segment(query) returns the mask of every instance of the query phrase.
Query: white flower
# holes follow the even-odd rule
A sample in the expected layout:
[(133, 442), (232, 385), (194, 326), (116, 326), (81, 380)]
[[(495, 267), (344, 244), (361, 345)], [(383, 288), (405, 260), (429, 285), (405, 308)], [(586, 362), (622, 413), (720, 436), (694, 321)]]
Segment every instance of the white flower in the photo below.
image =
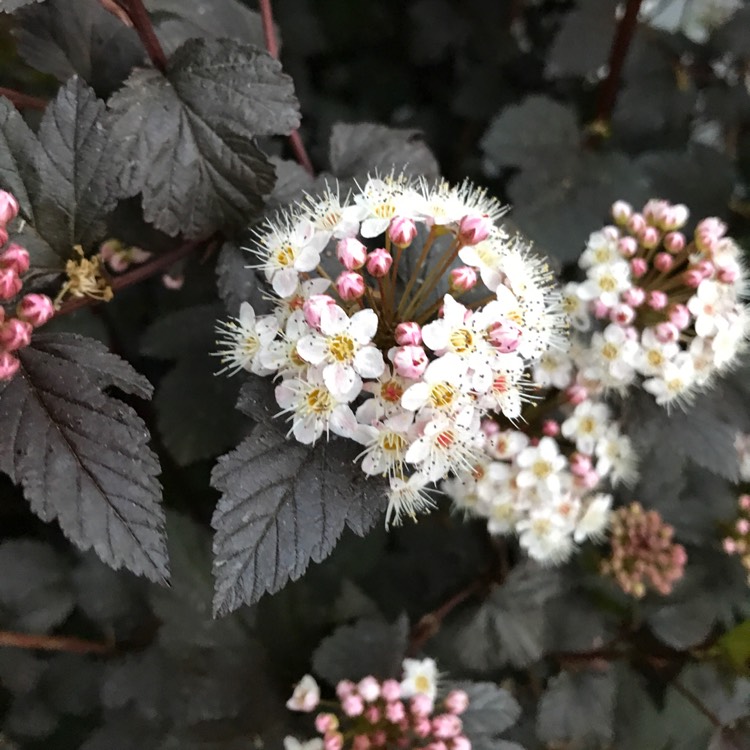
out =
[(695, 318), (694, 327), (698, 337), (708, 337), (718, 332), (717, 324), (721, 314), (727, 309), (725, 293), (717, 282), (705, 278), (698, 287), (695, 294), (688, 301), (687, 306), (689, 311)]
[(533, 379), (536, 384), (543, 387), (554, 387), (562, 390), (570, 385), (572, 376), (573, 363), (570, 357), (566, 353), (549, 351), (544, 353), (538, 361), (533, 365)]
[(537, 446), (524, 448), (516, 457), (516, 462), (521, 470), (516, 479), (517, 485), (522, 488), (533, 488), (547, 495), (560, 493), (561, 483), (559, 474), (567, 464), (565, 457), (559, 454), (557, 441), (550, 437), (543, 437)]
[(320, 689), (315, 679), (310, 675), (306, 673), (295, 687), (293, 694), (286, 703), (286, 707), (291, 710), (303, 712), (311, 712), (319, 705), (320, 699)]
[(292, 736), (286, 736), (283, 741), (284, 743), (284, 750), (324, 750), (324, 741), (320, 737), (311, 739), (304, 742), (301, 742)]
[(626, 484), (631, 483), (637, 475), (636, 466), (637, 458), (629, 438), (619, 432), (617, 425), (611, 425), (604, 436), (600, 438), (596, 445), (595, 452), (597, 457), (596, 470), (601, 477), (611, 474), (611, 480), (614, 485), (623, 480)]
[(584, 539), (589, 538), (595, 541), (599, 541), (603, 539), (605, 531), (609, 523), (612, 500), (612, 496), (607, 494), (597, 494), (591, 498), (585, 512), (576, 525), (574, 535), (574, 542), (581, 543)]
[(522, 360), (514, 355), (501, 355), (502, 359), (499, 357), (492, 374), (492, 381), (488, 390), (480, 396), (478, 404), (481, 408), (499, 411), (510, 420), (514, 421), (520, 418), (522, 405), (525, 400), (529, 400), (523, 389), (528, 383), (521, 382), (524, 372)]
[(409, 387), (404, 393), (401, 399), (401, 404), (406, 410), (414, 411), (426, 407), (436, 410), (447, 411), (454, 411), (469, 401), (468, 393), (464, 385), (466, 381), (466, 366), (454, 355), (444, 355), (429, 364), (423, 375), (422, 380)]
[(644, 6), (642, 13), (648, 24), (655, 28), (662, 29), (670, 32), (681, 31), (694, 42), (701, 44), (707, 41), (712, 31), (727, 22), (742, 5), (741, 0), (666, 0), (650, 0)]
[(591, 325), (591, 317), (589, 311), (587, 302), (579, 295), (579, 284), (576, 282), (569, 282), (563, 289), (561, 295), (562, 296), (561, 303), (563, 312), (567, 316), (571, 323), (577, 330), (586, 331), (590, 329)]
[(516, 527), (519, 534), (519, 543), (532, 558), (544, 564), (558, 564), (565, 561), (570, 555), (573, 550), (573, 544), (570, 536), (568, 519), (556, 513), (552, 507), (544, 507), (532, 511), (527, 518), (519, 521)]
[(607, 265), (621, 260), (618, 248), (618, 242), (611, 232), (598, 231), (591, 234), (588, 239), (585, 249), (581, 255), (578, 262), (579, 268), (586, 269), (599, 265)]
[(403, 697), (408, 698), (418, 694), (423, 694), (434, 700), (437, 693), (438, 672), (436, 663), (433, 659), (427, 658), (422, 660), (406, 659), (402, 662), (403, 670), (403, 679), (401, 683), (401, 692)]
[(561, 433), (567, 438), (575, 442), (576, 450), (589, 455), (593, 454), (596, 443), (603, 435), (608, 426), (609, 410), (605, 404), (586, 400), (574, 407), (573, 413), (561, 424)]
[(307, 196), (305, 210), (308, 218), (316, 229), (327, 242), (331, 236), (337, 239), (355, 236), (359, 229), (361, 220), (367, 212), (361, 206), (342, 205), (338, 192), (333, 193), (329, 188), (322, 197), (316, 196)]
[(638, 343), (629, 338), (625, 330), (617, 324), (609, 324), (602, 333), (595, 333), (592, 337), (590, 349), (592, 357), (593, 371), (584, 370), (584, 376), (602, 380), (604, 385), (612, 387), (621, 387), (629, 384), (635, 377), (635, 363), (638, 350)]
[(218, 342), (221, 349), (217, 354), (225, 365), (224, 370), (233, 374), (243, 369), (258, 375), (269, 375), (276, 369), (264, 362), (264, 356), (278, 332), (279, 323), (274, 316), (266, 316), (256, 317), (253, 307), (248, 302), (242, 302), (238, 318), (220, 324), (219, 332), (220, 338)]
[(687, 400), (693, 393), (695, 382), (695, 372), (692, 359), (689, 353), (681, 353), (676, 356), (674, 360), (666, 365), (661, 376), (645, 380), (642, 387), (655, 396), (657, 405), (666, 405), (679, 400)]
[(507, 460), (513, 458), (529, 445), (529, 437), (523, 432), (516, 430), (507, 430), (498, 432), (489, 439), (487, 449), (490, 454), (499, 459)]
[(414, 382), (393, 373), (391, 366), (387, 366), (378, 379), (366, 381), (363, 386), (363, 391), (372, 394), (372, 398), (367, 399), (357, 410), (357, 420), (364, 424), (373, 424), (378, 420), (390, 415), (401, 412), (401, 399), (406, 390)]
[(619, 300), (619, 295), (632, 286), (629, 266), (625, 261), (619, 260), (609, 264), (593, 266), (589, 271), (587, 280), (580, 284), (577, 291), (580, 298), (584, 300), (599, 300), (608, 307), (613, 307)]
[(370, 343), (378, 328), (378, 316), (372, 309), (364, 309), (357, 312), (350, 318), (342, 308), (334, 305), (323, 309), (320, 321), (320, 333), (313, 331), (300, 339), (296, 349), (304, 360), (316, 366), (323, 365), (323, 379), (331, 393), (341, 400), (347, 397), (350, 401), (357, 396), (362, 388), (362, 377), (377, 378), (384, 372), (385, 365), (381, 352)]
[(361, 454), (362, 459), (362, 469), (366, 475), (375, 475), (402, 476), (404, 459), (412, 437), (412, 427), (414, 420), (414, 413), (403, 411), (388, 418), (374, 426), (361, 424), (354, 437), (359, 442), (367, 446)]
[(261, 353), (261, 364), (271, 372), (276, 371), (281, 375), (285, 377), (302, 375), (310, 365), (300, 355), (297, 348), (300, 339), (304, 336), (309, 334), (312, 330), (306, 322), (302, 310), (296, 310), (287, 319), (285, 329), (280, 338), (271, 342)]
[(645, 375), (658, 375), (662, 373), (666, 364), (674, 358), (680, 351), (679, 346), (676, 342), (660, 342), (653, 328), (646, 328), (643, 332), (641, 338), (641, 346), (638, 350), (635, 357), (635, 364), (639, 372)]
[(362, 209), (362, 221), (360, 233), (365, 238), (373, 238), (385, 232), (392, 219), (397, 216), (414, 218), (417, 201), (416, 193), (402, 182), (390, 178), (385, 180), (371, 177), (366, 183), (361, 192), (355, 195), (354, 199), (356, 204)]
[(416, 472), (407, 478), (395, 476), (390, 478), (390, 487), (388, 495), (388, 504), (385, 516), (385, 525), (387, 529), (391, 523), (399, 525), (404, 514), (414, 519), (417, 514), (435, 506), (434, 502), (428, 493), (426, 487), (429, 482), (421, 473)]

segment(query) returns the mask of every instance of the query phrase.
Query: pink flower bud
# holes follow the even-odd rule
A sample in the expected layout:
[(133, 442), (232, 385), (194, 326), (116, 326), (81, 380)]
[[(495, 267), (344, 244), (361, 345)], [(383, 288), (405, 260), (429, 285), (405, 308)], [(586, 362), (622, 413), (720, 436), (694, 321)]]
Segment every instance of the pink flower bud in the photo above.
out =
[(679, 232), (670, 232), (663, 238), (663, 244), (665, 248), (669, 253), (674, 254), (681, 252), (684, 248), (686, 243), (685, 236)]
[(622, 257), (628, 259), (634, 257), (638, 249), (638, 244), (635, 238), (630, 236), (622, 237), (618, 242), (618, 251)]
[(669, 311), (669, 322), (676, 326), (681, 331), (688, 327), (690, 324), (690, 312), (685, 305), (678, 304), (672, 306)]
[(640, 235), (647, 225), (644, 216), (638, 213), (633, 213), (628, 220), (627, 227), (633, 234)]
[(352, 741), (352, 750), (369, 750), (372, 746), (371, 740), (368, 735), (363, 734), (355, 735)]
[(586, 489), (592, 489), (596, 487), (600, 480), (600, 476), (597, 471), (593, 469), (582, 476), (577, 478), (577, 484)]
[(659, 272), (665, 273), (672, 269), (674, 262), (673, 256), (666, 252), (658, 252), (654, 259), (654, 265)]
[[(462, 690), (451, 690), (445, 698), (444, 704), (447, 710), (452, 714), (459, 715), (463, 713), (467, 708), (469, 704), (469, 698), (467, 693)], [(553, 420), (547, 420), (547, 422), (551, 422)]]
[(392, 679), (388, 679), (383, 682), (381, 686), (381, 693), (384, 699), (390, 702), (399, 700), (401, 696), (401, 687), (399, 682)]
[(746, 494), (740, 495), (739, 503), (740, 507), (744, 510), (750, 510), (750, 495)]
[(362, 275), (353, 271), (345, 271), (340, 274), (336, 280), (335, 285), (337, 291), (342, 300), (347, 301), (352, 301), (360, 298), (364, 295), (366, 286)]
[(462, 722), (456, 715), (449, 713), (436, 716), (432, 719), (432, 725), (434, 736), (440, 739), (451, 739), (459, 734), (462, 728)]
[(647, 272), (648, 268), (648, 264), (645, 258), (637, 257), (630, 260), (631, 272), (634, 278), (640, 278)]
[(653, 290), (648, 294), (647, 303), (648, 306), (655, 310), (662, 310), (666, 308), (668, 304), (668, 297), (666, 293), (660, 290)]
[(633, 308), (639, 308), (645, 301), (646, 297), (646, 293), (641, 287), (632, 287), (624, 291), (622, 297), (624, 302)]
[(686, 223), (689, 217), (689, 210), (685, 205), (677, 204), (669, 207), (662, 212), (661, 217), (661, 225), (664, 230), (671, 231), (681, 229)]
[(593, 466), (592, 465), (591, 457), (585, 454), (574, 452), (570, 457), (570, 469), (573, 474), (578, 477), (583, 477), (592, 470)]
[(556, 437), (560, 432), (560, 426), (558, 422), (552, 419), (548, 419), (543, 422), (542, 431), (543, 435), (550, 437)]
[(583, 385), (577, 384), (573, 384), (567, 388), (565, 392), (567, 401), (574, 405), (578, 405), (588, 398), (588, 390)]
[(27, 346), (31, 340), (32, 328), (31, 324), (16, 318), (10, 318), (4, 322), (0, 330), (0, 344), (6, 351), (14, 351)]
[(722, 263), (716, 265), (717, 273), (717, 279), (721, 282), (727, 284), (732, 284), (738, 280), (741, 274), (739, 265), (733, 259), (722, 261)]
[(333, 734), (329, 734), (324, 737), (324, 750), (342, 750), (344, 744), (344, 740), (343, 736), (339, 731)]
[(419, 324), (413, 321), (403, 322), (398, 324), (395, 330), (395, 340), (398, 345), (403, 346), (419, 346), (422, 342), (421, 328)]
[(325, 734), (331, 732), (335, 732), (338, 728), (339, 722), (336, 716), (331, 713), (319, 713), (315, 719), (315, 729), (321, 734)]
[(490, 438), (495, 435), (500, 431), (500, 427), (498, 423), (492, 419), (483, 419), (480, 427), (482, 432), (486, 437)]
[(703, 278), (710, 278), (714, 275), (715, 269), (715, 265), (710, 261), (705, 259), (698, 262), (698, 263), (695, 267), (701, 274)]
[(627, 223), (633, 212), (632, 206), (628, 203), (619, 199), (611, 206), (611, 213), (613, 218), (617, 224), (623, 226)]
[(19, 276), (27, 272), (30, 265), (30, 259), (28, 251), (21, 246), (15, 243), (11, 243), (5, 251), (0, 256), (0, 265), (4, 268), (12, 268)]
[(358, 683), (357, 688), (360, 695), (368, 702), (374, 702), (380, 695), (380, 682), (372, 676), (366, 676)]
[(9, 352), (2, 352), (0, 355), (0, 380), (5, 381), (12, 379), (12, 378), (18, 370), (20, 366), (20, 361), (13, 355)]
[(475, 245), (484, 240), (490, 235), (493, 227), (493, 223), (489, 217), (485, 215), (474, 214), (465, 216), (459, 221), (458, 238), (459, 242), (463, 245)]
[(417, 737), (422, 739), (426, 738), (432, 734), (432, 725), (430, 719), (423, 717), (419, 717), (414, 723), (413, 730)]
[(593, 302), (593, 312), (594, 316), (598, 319), (604, 319), (609, 317), (610, 311), (609, 306), (600, 299), (595, 299)]
[[(388, 738), (387, 734), (384, 729), (380, 729), (372, 733), (371, 738), (373, 746), (377, 748), (385, 748)], [(406, 731), (406, 727), (402, 727), (402, 731)]]
[(411, 698), (410, 703), (411, 712), (414, 716), (421, 717), (427, 717), (432, 713), (434, 705), (432, 698), (423, 693), (418, 693)]
[(17, 306), (16, 313), (19, 318), (29, 323), (35, 328), (39, 327), (50, 320), (54, 316), (55, 312), (54, 304), (50, 298), (45, 295), (39, 294), (29, 294), (24, 296)]
[(646, 226), (640, 235), (641, 244), (648, 249), (653, 249), (661, 242), (661, 234), (654, 226)]
[(450, 275), (450, 288), (452, 292), (466, 292), (473, 288), (477, 282), (477, 275), (476, 270), (468, 266), (464, 266), (451, 270)]
[(507, 319), (502, 319), (492, 323), (487, 330), (487, 339), (500, 353), (510, 353), (516, 350), (519, 346), (522, 333), (520, 326), (511, 320)]
[(401, 217), (394, 217), (391, 221), (388, 230), (388, 235), (391, 241), (396, 247), (405, 248), (409, 246), (416, 237), (418, 232), (416, 224), (412, 219)]
[(730, 537), (727, 537), (723, 539), (722, 545), (724, 550), (728, 554), (735, 554), (737, 551), (737, 546), (735, 540)]
[(740, 535), (747, 535), (750, 530), (750, 521), (745, 518), (739, 518), (736, 524), (736, 528)]
[(610, 319), (612, 322), (622, 326), (628, 326), (635, 318), (635, 312), (633, 308), (625, 304), (616, 304), (610, 311)]
[(342, 709), (345, 714), (350, 717), (358, 716), (362, 714), (364, 710), (364, 703), (362, 697), (356, 694), (351, 694), (343, 698), (341, 702)]
[(679, 328), (671, 322), (661, 322), (655, 326), (655, 333), (658, 340), (663, 343), (667, 343), (676, 342), (679, 338)]
[(383, 248), (378, 248), (369, 253), (367, 257), (366, 266), (367, 270), (373, 277), (378, 278), (384, 277), (389, 271), (393, 262), (393, 257), (388, 251)]
[(174, 275), (171, 273), (162, 274), (161, 282), (165, 288), (171, 291), (179, 291), (183, 287), (185, 279), (184, 274)]
[(648, 200), (643, 209), (642, 213), (647, 222), (651, 224), (659, 223), (665, 210), (669, 208), (669, 203), (663, 200), (657, 199)]
[(408, 345), (396, 348), (392, 356), (393, 365), (397, 374), (409, 379), (417, 379), (421, 378), (429, 363), (427, 355), (421, 346), (414, 346)]
[(350, 237), (339, 240), (336, 250), (338, 259), (347, 270), (351, 271), (361, 268), (365, 263), (367, 256), (367, 248), (359, 241), (355, 238)]
[(4, 190), (0, 190), (0, 225), (4, 226), (9, 222), (16, 217), (19, 211), (19, 206), (18, 202), (12, 194)]
[(0, 299), (7, 300), (11, 299), (19, 293), (22, 287), (22, 282), (19, 276), (15, 270), (11, 268), (0, 268)]
[(388, 721), (392, 723), (397, 723), (404, 719), (406, 715), (406, 710), (404, 704), (400, 701), (393, 702), (387, 702), (385, 709), (385, 715)]
[(364, 714), (364, 718), (373, 725), (378, 723), (381, 718), (381, 712), (379, 708), (374, 705), (369, 705), (365, 710)]
[(303, 303), (303, 313), (306, 321), (314, 330), (319, 330), (321, 314), (324, 308), (328, 307), (332, 307), (336, 305), (335, 300), (328, 295), (321, 294), (312, 295)]
[(697, 289), (703, 279), (703, 276), (698, 269), (693, 268), (683, 272), (682, 279), (686, 286)]
[(453, 739), (452, 743), (451, 750), (471, 750), (472, 746), (471, 743), (467, 737), (463, 735), (459, 735)]
[(4, 227), (0, 226), (0, 247), (4, 245), (8, 242), (9, 236), (7, 231)]

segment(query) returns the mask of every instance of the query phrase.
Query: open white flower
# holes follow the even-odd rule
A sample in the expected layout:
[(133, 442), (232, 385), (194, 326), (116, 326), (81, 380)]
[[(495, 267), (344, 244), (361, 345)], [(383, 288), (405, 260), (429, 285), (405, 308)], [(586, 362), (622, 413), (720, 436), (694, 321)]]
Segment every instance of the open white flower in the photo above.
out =
[(562, 423), (561, 430), (563, 435), (574, 442), (578, 451), (589, 455), (593, 454), (596, 443), (604, 435), (609, 423), (609, 409), (605, 404), (587, 400), (576, 406), (570, 417)]
[(533, 488), (546, 495), (559, 493), (561, 489), (561, 482), (559, 474), (567, 465), (567, 460), (559, 452), (557, 441), (550, 437), (543, 437), (536, 446), (524, 448), (516, 457), (516, 462), (521, 470), (516, 479), (517, 485), (522, 488)]
[(296, 685), (292, 695), (286, 703), (286, 707), (291, 710), (303, 712), (310, 712), (316, 709), (320, 702), (320, 689), (315, 679), (310, 675), (306, 673)]
[(599, 542), (604, 536), (604, 532), (609, 524), (611, 512), (612, 496), (607, 494), (600, 493), (592, 497), (583, 515), (577, 523), (575, 528), (574, 539), (575, 543), (579, 543), (588, 538)]
[(402, 664), (403, 668), (403, 678), (401, 684), (401, 693), (404, 698), (409, 698), (421, 693), (434, 700), (437, 694), (438, 671), (436, 663), (433, 659), (427, 658), (422, 660), (410, 659), (405, 659)]
[(240, 307), (239, 317), (220, 324), (218, 329), (220, 350), (217, 354), (225, 365), (224, 371), (235, 373), (243, 369), (258, 375), (269, 375), (277, 369), (265, 361), (265, 356), (279, 329), (279, 324), (275, 317), (270, 315), (257, 317), (253, 308), (249, 303), (243, 302)]

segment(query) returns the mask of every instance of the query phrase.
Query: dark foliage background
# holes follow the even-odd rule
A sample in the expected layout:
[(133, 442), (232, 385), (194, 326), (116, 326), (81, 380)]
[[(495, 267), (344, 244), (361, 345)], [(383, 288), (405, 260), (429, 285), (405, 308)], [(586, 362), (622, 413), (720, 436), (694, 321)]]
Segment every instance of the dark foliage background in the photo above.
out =
[[(518, 560), (514, 547), (442, 509), (412, 526), (383, 531), (379, 487), (352, 470), (347, 448), (334, 442), (316, 452), (284, 441), (260, 382), (215, 377), (215, 321), (247, 299), (262, 305), (261, 292), (240, 248), (248, 228), (273, 211), (337, 178), (344, 188), (376, 170), (474, 180), (514, 206), (509, 220), (567, 275), (589, 233), (602, 225), (612, 200), (662, 197), (689, 205), (693, 216), (720, 215), (741, 244), (750, 245), (750, 4), (699, 43), (680, 32), (639, 23), (622, 45), (615, 44), (616, 21), (640, 3), (609, 0), (421, 0), (357, 3), (344, 0), (277, 0), (273, 3), (281, 66), (268, 55), (259, 9), (251, 0), (145, 0), (163, 56), (115, 14), (140, 3), (88, 0), (0, 0), (0, 186), (17, 195), (22, 211), (13, 233), (33, 254), (29, 287), (56, 291), (77, 244), (89, 255), (109, 236), (153, 252), (147, 264), (115, 279), (116, 298), (106, 306), (70, 301), (22, 355), (22, 374), (0, 389), (0, 747), (109, 750), (277, 748), (285, 735), (311, 736), (310, 726), (283, 707), (294, 683), (310, 669), (328, 686), (343, 677), (392, 674), (405, 654), (431, 654), (451, 679), (470, 680), (477, 706), (493, 706), (468, 720), (477, 749), (581, 748), (739, 750), (750, 746), (750, 596), (741, 564), (721, 553), (719, 531), (735, 511), (739, 474), (733, 443), (736, 430), (750, 431), (749, 373), (744, 365), (686, 414), (669, 414), (638, 396), (624, 404), (629, 434), (646, 460), (632, 497), (660, 511), (690, 553), (686, 578), (671, 596), (633, 603), (598, 578), (586, 557), (554, 571)], [(314, 165), (315, 177), (301, 167), (286, 136), (297, 129)], [(162, 274), (185, 281), (177, 291), (162, 284)], [(623, 67), (619, 87), (605, 66)], [(299, 520), (302, 531), (290, 537), (288, 519)]]

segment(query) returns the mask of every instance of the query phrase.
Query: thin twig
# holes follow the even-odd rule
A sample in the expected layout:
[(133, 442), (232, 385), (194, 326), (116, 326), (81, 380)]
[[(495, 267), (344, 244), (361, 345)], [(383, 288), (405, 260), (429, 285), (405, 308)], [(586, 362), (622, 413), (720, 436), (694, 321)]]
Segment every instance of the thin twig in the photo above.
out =
[(47, 101), (43, 99), (25, 94), (9, 88), (0, 87), (0, 95), (9, 99), (14, 106), (19, 109), (29, 109), (44, 110), (47, 105)]
[(628, 0), (623, 16), (620, 20), (615, 33), (609, 57), (607, 76), (600, 86), (597, 103), (596, 116), (591, 128), (593, 135), (601, 135), (607, 133), (617, 97), (623, 66), (637, 26), (638, 16), (642, 0)]
[(57, 651), (80, 654), (108, 654), (113, 652), (115, 648), (113, 643), (94, 642), (74, 637), (46, 635), (37, 635), (5, 631), (0, 631), (0, 646), (11, 647), (33, 650)]
[(715, 714), (703, 704), (695, 694), (684, 686), (678, 679), (674, 679), (671, 684), (677, 691), (701, 713), (707, 718), (714, 727), (718, 728), (722, 728), (723, 724), (716, 714)]
[[(111, 288), (116, 291), (140, 282), (168, 268), (178, 261), (187, 256), (204, 244), (206, 240), (191, 240), (170, 251), (159, 256), (152, 261), (141, 265), (112, 279)], [(81, 308), (101, 303), (100, 300), (89, 297), (69, 298), (61, 307), (56, 314), (65, 315)]]
[(150, 17), (143, 3), (143, 0), (127, 0), (127, 7), (125, 8), (134, 28), (138, 34), (145, 49), (155, 67), (163, 73), (167, 67), (167, 59), (160, 42), (156, 34)]
[(117, 0), (99, 0), (100, 4), (109, 12), (115, 16), (125, 25), (131, 29), (133, 26), (133, 22), (125, 9), (119, 4)]
[[(263, 30), (266, 47), (269, 55), (275, 59), (279, 60), (279, 46), (274, 27), (272, 7), (271, 0), (259, 0), (259, 4)], [(314, 168), (297, 129), (295, 129), (289, 136), (290, 145), (298, 162), (311, 176), (315, 176), (315, 172)]]

